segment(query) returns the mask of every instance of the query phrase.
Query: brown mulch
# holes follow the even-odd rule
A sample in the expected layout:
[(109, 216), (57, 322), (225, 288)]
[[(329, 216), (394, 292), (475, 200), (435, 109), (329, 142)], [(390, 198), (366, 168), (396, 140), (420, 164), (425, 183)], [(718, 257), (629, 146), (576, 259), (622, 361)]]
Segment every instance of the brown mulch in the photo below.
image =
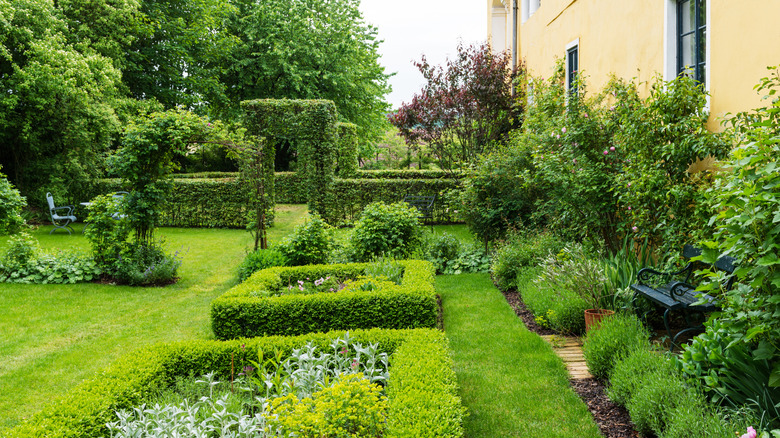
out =
[[(623, 407), (609, 400), (606, 395), (604, 383), (594, 378), (570, 380), (573, 390), (577, 393), (587, 406), (604, 437), (609, 438), (635, 438), (640, 436), (634, 427), (627, 410)], [(523, 321), (529, 330), (540, 335), (547, 335), (558, 334), (556, 331), (539, 326), (534, 320), (533, 314), (526, 308), (519, 293), (515, 291), (502, 292), (507, 301), (516, 313)]]

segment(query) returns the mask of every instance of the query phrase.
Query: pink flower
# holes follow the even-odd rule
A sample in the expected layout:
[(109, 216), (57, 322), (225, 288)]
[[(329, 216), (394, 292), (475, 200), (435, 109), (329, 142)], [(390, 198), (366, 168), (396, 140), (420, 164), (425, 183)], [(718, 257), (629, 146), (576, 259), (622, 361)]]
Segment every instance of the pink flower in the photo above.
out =
[(575, 159), (573, 159), (573, 163), (576, 164), (577, 162), (577, 160)]
[(611, 148), (610, 146), (610, 151), (615, 151), (615, 147), (613, 145)]
[(742, 435), (741, 438), (757, 438), (757, 433), (753, 427), (748, 427), (747, 429), (747, 433)]
[(632, 210), (632, 207), (630, 206), (628, 206), (628, 210)]
[(634, 226), (633, 225), (632, 229), (635, 233), (636, 232), (638, 231), (638, 227)]
[(604, 155), (608, 155), (608, 151), (606, 149), (603, 153)]
[(566, 127), (563, 127), (562, 129), (562, 133), (564, 133), (565, 135), (566, 131)]
[(556, 134), (556, 139), (560, 139), (560, 135), (558, 134)]
[(627, 185), (629, 188), (631, 186), (631, 182), (630, 181)]
[(588, 118), (588, 114), (586, 113), (584, 113), (584, 117), (587, 118)]

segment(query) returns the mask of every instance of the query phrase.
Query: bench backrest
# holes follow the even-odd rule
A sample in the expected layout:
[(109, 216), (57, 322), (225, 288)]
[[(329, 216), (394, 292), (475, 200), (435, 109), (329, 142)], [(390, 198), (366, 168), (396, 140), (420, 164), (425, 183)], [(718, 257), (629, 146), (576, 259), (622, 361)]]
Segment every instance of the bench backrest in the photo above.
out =
[[(728, 256), (720, 256), (712, 266), (716, 269), (732, 274), (736, 267), (737, 262), (735, 258)], [(683, 258), (690, 259), (702, 254), (702, 249), (686, 244), (683, 249)], [(727, 290), (731, 288), (736, 277), (731, 276), (725, 286)], [(692, 264), (689, 264), (688, 270), (685, 281), (688, 282), (692, 273), (693, 273)], [(709, 266), (709, 264), (700, 261), (696, 262)]]
[(435, 200), (436, 195), (408, 195), (404, 197), (404, 202), (424, 213), (428, 213), (431, 209)]

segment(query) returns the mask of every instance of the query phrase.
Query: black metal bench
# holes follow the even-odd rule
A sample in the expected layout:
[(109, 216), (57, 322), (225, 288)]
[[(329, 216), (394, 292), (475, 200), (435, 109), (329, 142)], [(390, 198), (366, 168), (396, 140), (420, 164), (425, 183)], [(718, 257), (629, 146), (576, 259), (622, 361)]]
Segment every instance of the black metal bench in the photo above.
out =
[(424, 223), (428, 220), (432, 228), (433, 224), (433, 206), (437, 195), (406, 195), (404, 198), (404, 202), (418, 210), (419, 214), (418, 218)]
[[(638, 284), (629, 286), (634, 292), (634, 297), (643, 296), (653, 303), (666, 309), (663, 315), (664, 326), (671, 341), (670, 350), (677, 344), (677, 340), (682, 334), (697, 330), (703, 330), (703, 324), (693, 324), (690, 318), (691, 314), (703, 315), (720, 309), (714, 297), (695, 290), (697, 286), (693, 284), (693, 276), (698, 267), (704, 267), (709, 265), (700, 261), (690, 261), (682, 270), (675, 272), (660, 272), (650, 268), (642, 268), (637, 275)], [(673, 336), (669, 324), (669, 313), (679, 311), (683, 313), (687, 327)], [(730, 274), (734, 272), (736, 259), (724, 255), (713, 264), (714, 268), (724, 271)], [(689, 260), (694, 257), (701, 255), (701, 250), (690, 245), (685, 245), (683, 252), (683, 257)], [(730, 276), (724, 286), (727, 291), (733, 286), (734, 276)]]

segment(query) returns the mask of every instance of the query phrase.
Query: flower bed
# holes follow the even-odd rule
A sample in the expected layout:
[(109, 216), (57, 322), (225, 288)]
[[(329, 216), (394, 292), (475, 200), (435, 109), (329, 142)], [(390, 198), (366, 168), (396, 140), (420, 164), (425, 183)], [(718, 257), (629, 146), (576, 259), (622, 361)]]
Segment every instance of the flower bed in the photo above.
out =
[(364, 291), (359, 287), (345, 289), (334, 293), (290, 294), (272, 296), (291, 286), (295, 290), (301, 281), (312, 281), (328, 277), (342, 280), (359, 278), (371, 264), (363, 263), (270, 268), (258, 272), (213, 301), (211, 309), (212, 329), (219, 340), (268, 335), (295, 335), (333, 330), (380, 328), (404, 329), (408, 328), (435, 327), (437, 311), (434, 284), (435, 269), (429, 261), (398, 261), (404, 267), (404, 274), (399, 286)]
[[(106, 424), (116, 420), (115, 411), (131, 409), (141, 404), (160, 388), (170, 385), (177, 376), (199, 375), (214, 372), (217, 378), (230, 379), (231, 363), (242, 358), (268, 357), (278, 352), (288, 357), (293, 348), (300, 348), (308, 342), (325, 349), (334, 338), (344, 336), (344, 331), (293, 337), (272, 337), (227, 341), (195, 341), (158, 345), (126, 355), (94, 378), (81, 384), (47, 409), (36, 414), (8, 433), (11, 438), (47, 436), (52, 437), (90, 437), (109, 436)], [(349, 336), (358, 342), (378, 344), (380, 350), (392, 355), (390, 361), (390, 377), (387, 387), (387, 437), (415, 436), (420, 437), (461, 437), (464, 410), (456, 393), (456, 381), (444, 334), (431, 329), (401, 330), (353, 330)]]

